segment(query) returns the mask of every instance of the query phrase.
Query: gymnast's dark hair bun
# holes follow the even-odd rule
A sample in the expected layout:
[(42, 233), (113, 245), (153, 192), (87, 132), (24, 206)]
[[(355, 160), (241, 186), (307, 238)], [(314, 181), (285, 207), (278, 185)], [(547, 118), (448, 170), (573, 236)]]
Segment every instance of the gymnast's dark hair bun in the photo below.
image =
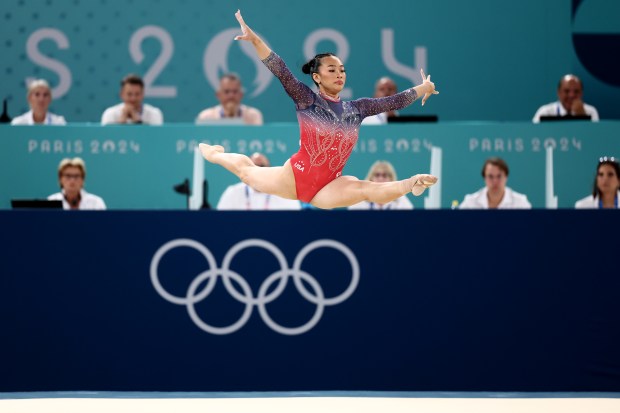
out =
[(317, 73), (319, 68), (321, 64), (321, 59), (325, 57), (331, 56), (335, 56), (335, 54), (331, 53), (321, 53), (319, 54), (318, 54), (313, 58), (302, 66), (302, 72), (305, 74)]

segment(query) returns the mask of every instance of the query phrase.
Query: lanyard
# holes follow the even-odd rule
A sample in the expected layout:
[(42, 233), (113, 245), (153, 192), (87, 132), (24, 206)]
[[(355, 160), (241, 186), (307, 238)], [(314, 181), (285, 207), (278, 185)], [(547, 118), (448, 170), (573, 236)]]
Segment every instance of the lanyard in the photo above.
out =
[[(618, 209), (618, 198), (617, 194), (614, 198), (614, 208), (617, 209)], [(599, 199), (599, 209), (603, 209), (603, 203), (602, 199)]]
[(384, 204), (383, 205), (375, 204), (374, 202), (370, 202), (370, 209), (372, 210), (376, 209), (381, 210), (387, 210), (391, 209), (392, 205), (392, 203)]
[[(251, 203), (250, 193), (249, 186), (246, 185), (245, 188), (246, 206), (246, 210), (251, 210), (253, 209)], [(264, 208), (262, 209), (267, 210), (269, 209), (269, 204), (271, 195), (270, 194), (266, 194)]]
[[(221, 108), (220, 111), (220, 118), (226, 118), (223, 108)], [(242, 113), (241, 106), (238, 108), (237, 117), (242, 117)]]

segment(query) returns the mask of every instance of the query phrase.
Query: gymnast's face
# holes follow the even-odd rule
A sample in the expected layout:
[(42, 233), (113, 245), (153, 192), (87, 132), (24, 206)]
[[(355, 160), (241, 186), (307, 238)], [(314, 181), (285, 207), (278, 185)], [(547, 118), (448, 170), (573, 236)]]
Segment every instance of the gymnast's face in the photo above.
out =
[(321, 65), (319, 66), (318, 73), (313, 73), (313, 79), (318, 83), (321, 89), (330, 94), (336, 95), (341, 92), (345, 85), (346, 81), (346, 72), (343, 63), (338, 57), (332, 56), (328, 56), (321, 59)]
[(492, 192), (503, 191), (505, 188), (507, 180), (507, 177), (505, 172), (497, 166), (490, 163), (486, 165), (485, 170), (484, 178), (487, 189)]

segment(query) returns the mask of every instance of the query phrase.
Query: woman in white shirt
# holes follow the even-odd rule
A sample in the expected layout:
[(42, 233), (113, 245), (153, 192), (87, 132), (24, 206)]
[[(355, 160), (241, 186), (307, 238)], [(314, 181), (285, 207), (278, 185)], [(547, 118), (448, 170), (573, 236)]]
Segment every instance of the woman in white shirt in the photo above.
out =
[(38, 79), (31, 82), (28, 86), (28, 90), (27, 99), (30, 106), (31, 110), (13, 119), (11, 125), (65, 125), (66, 123), (64, 116), (56, 115), (48, 111), (52, 98), (51, 89), (47, 81), (42, 79)]
[[(349, 210), (410, 210), (414, 208), (407, 196), (405, 195), (390, 202), (382, 204), (364, 201), (348, 207)], [(374, 182), (390, 182), (398, 180), (393, 166), (390, 162), (381, 160), (375, 162), (371, 167), (365, 179)]]
[(507, 163), (502, 159), (497, 157), (493, 157), (486, 160), (482, 169), (482, 176), (485, 182), (485, 187), (472, 194), (466, 195), (462, 203), (460, 204), (459, 209), (531, 209), (531, 205), (525, 195), (517, 192), (506, 186), (509, 173), (509, 169)]
[(617, 160), (613, 157), (601, 157), (599, 161), (594, 182), (592, 195), (586, 197), (576, 202), (575, 208), (580, 209), (600, 209), (604, 208), (619, 209), (620, 189), (620, 166)]
[(105, 210), (106, 206), (102, 198), (96, 195), (88, 193), (83, 189), (86, 172), (85, 164), (82, 159), (77, 157), (72, 159), (68, 158), (62, 160), (59, 165), (58, 170), (58, 175), (61, 192), (56, 193), (49, 196), (47, 200), (62, 200), (63, 204), (63, 209), (68, 210)]

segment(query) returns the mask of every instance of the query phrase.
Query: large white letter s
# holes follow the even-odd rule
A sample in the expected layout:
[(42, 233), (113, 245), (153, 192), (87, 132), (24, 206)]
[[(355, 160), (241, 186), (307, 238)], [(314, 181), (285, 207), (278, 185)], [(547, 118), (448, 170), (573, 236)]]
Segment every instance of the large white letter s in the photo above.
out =
[[(55, 72), (59, 78), (59, 82), (57, 86), (52, 89), (52, 94), (55, 99), (59, 98), (65, 95), (70, 89), (72, 82), (72, 74), (66, 65), (41, 53), (38, 47), (41, 41), (49, 39), (54, 41), (59, 49), (69, 49), (69, 40), (64, 33), (54, 28), (41, 28), (31, 34), (27, 41), (26, 48), (27, 55), (33, 63)], [(25, 79), (27, 84), (31, 82), (34, 78), (30, 77)]]

